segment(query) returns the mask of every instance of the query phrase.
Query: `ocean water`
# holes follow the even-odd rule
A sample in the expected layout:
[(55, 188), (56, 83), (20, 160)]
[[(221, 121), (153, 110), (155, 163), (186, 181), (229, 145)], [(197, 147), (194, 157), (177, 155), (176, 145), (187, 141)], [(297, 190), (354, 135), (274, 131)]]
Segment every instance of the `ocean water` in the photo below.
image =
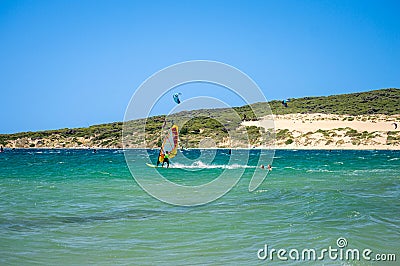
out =
[[(257, 152), (251, 153), (249, 161), (239, 161), (227, 167), (226, 163), (229, 157), (227, 150), (206, 151), (213, 155), (200, 157), (198, 150), (186, 151), (185, 156), (191, 160), (189, 164), (178, 157), (172, 160), (171, 169), (153, 169), (132, 161), (135, 174), (145, 176), (150, 171), (160, 171), (172, 182), (183, 185), (200, 185), (211, 181), (223, 171), (233, 175), (238, 171), (244, 171), (243, 176), (232, 190), (216, 201), (197, 207), (180, 207), (164, 203), (147, 194), (132, 177), (121, 150), (98, 150), (96, 154), (88, 150), (8, 150), (0, 155), (0, 265), (25, 265), (29, 264), (60, 265), (264, 265), (272, 263), (278, 264), (345, 265), (379, 265), (383, 262), (373, 262), (375, 254), (395, 255), (398, 262), (388, 262), (393, 266), (400, 261), (400, 151), (312, 151), (278, 150), (274, 154), (273, 168), (259, 188), (250, 193), (248, 187), (252, 173), (257, 167)], [(370, 259), (351, 259), (330, 257), (321, 250), (330, 248), (338, 250), (338, 256), (348, 249), (371, 250)], [(301, 253), (306, 249), (315, 249), (319, 259), (296, 259), (295, 252), (288, 258), (288, 252), (296, 249)], [(134, 150), (134, 155), (140, 158), (149, 154), (154, 162), (158, 151)], [(287, 253), (278, 258), (276, 253), (265, 257), (265, 248), (269, 255), (272, 249), (285, 249)]]

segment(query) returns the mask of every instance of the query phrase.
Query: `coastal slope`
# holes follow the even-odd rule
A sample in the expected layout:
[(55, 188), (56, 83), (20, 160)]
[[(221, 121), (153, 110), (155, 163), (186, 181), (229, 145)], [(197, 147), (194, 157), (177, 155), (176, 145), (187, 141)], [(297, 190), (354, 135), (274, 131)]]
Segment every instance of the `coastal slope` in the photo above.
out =
[[(180, 129), (180, 144), (186, 148), (198, 148), (206, 140), (212, 139), (214, 147), (227, 148), (251, 148), (255, 147), (268, 148), (309, 149), (387, 149), (396, 150), (400, 149), (400, 89), (392, 88), (357, 93), (316, 97), (291, 98), (286, 108), (279, 99), (265, 103), (255, 103), (250, 106), (232, 107), (239, 116), (233, 117), (230, 108), (216, 109), (205, 109), (180, 112), (167, 117), (162, 115), (130, 121), (125, 123), (119, 122), (91, 126), (86, 128), (63, 129), (32, 132), (24, 132), (12, 134), (0, 134), (0, 145), (7, 148), (123, 148), (122, 141), (122, 135), (123, 127), (132, 136), (131, 140), (125, 143), (125, 147), (134, 148), (154, 148), (160, 146), (162, 125), (166, 123), (167, 127), (179, 118), (187, 118), (187, 122)], [(248, 141), (231, 141), (228, 131), (249, 137)], [(266, 124), (269, 119), (274, 121), (274, 132), (270, 132), (270, 124)], [(257, 110), (257, 114), (266, 113), (261, 117), (255, 117), (253, 110)], [(267, 132), (270, 139), (265, 138)]]

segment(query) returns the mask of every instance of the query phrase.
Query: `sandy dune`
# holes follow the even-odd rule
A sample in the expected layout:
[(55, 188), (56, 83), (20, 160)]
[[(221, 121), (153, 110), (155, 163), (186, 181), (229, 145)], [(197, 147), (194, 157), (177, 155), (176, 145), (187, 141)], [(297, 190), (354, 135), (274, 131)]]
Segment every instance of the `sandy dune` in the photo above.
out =
[[(276, 132), (283, 130), (289, 131), (286, 139), (277, 139), (276, 143), (276, 147), (280, 148), (329, 149), (392, 149), (400, 149), (400, 143), (395, 139), (400, 138), (400, 115), (389, 116), (383, 115), (357, 116), (338, 115), (316, 114), (289, 114), (287, 115), (281, 115), (273, 117)], [(267, 129), (271, 127), (271, 117), (266, 117), (258, 121), (246, 121), (241, 124), (245, 126), (254, 126), (263, 127)], [(289, 138), (293, 140), (292, 144), (287, 142)], [(349, 130), (353, 130), (351, 134), (347, 133)], [(398, 125), (396, 130), (394, 123)], [(388, 134), (390, 135), (388, 142)]]

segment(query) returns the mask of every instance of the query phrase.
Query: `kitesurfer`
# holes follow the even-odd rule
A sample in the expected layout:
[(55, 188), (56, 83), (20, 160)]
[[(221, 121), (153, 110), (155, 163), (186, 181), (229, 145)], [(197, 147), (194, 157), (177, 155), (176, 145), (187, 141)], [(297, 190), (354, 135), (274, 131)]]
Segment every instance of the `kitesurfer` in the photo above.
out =
[(1, 146), (0, 151), (0, 153), (4, 152), (3, 146)]
[(169, 153), (167, 150), (166, 152), (163, 159), (162, 167), (163, 167), (165, 162), (167, 163), (167, 168), (169, 168)]
[[(267, 170), (270, 171), (272, 171), (272, 167), (269, 163), (267, 166)], [(264, 170), (265, 168), (265, 167), (263, 164), (259, 167)]]

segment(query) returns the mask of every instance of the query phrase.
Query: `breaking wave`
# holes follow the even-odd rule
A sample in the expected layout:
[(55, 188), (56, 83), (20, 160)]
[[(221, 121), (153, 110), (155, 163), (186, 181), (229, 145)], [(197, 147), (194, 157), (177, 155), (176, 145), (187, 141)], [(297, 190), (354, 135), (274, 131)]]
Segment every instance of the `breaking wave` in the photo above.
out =
[(254, 166), (245, 165), (235, 164), (222, 165), (212, 164), (208, 164), (204, 163), (201, 161), (198, 161), (194, 162), (190, 165), (181, 164), (179, 163), (174, 163), (170, 165), (170, 168), (192, 169), (233, 169), (252, 168), (257, 168)]

